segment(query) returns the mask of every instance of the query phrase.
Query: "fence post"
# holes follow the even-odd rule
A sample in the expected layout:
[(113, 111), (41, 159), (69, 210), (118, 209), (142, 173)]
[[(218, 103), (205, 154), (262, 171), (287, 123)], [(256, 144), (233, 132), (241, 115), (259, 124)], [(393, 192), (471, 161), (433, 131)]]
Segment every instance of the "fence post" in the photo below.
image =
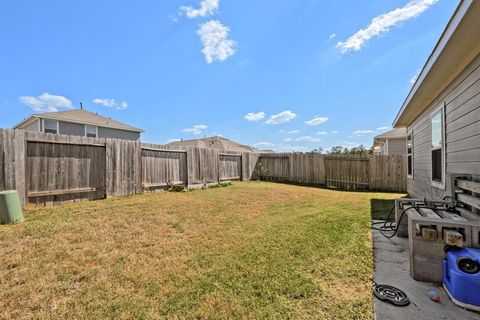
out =
[(248, 152), (244, 152), (243, 154), (242, 152), (242, 157), (241, 161), (242, 165), (242, 181), (248, 181), (251, 179), (250, 168), (250, 153)]
[(14, 132), (15, 148), (14, 152), (15, 154), (14, 158), (15, 172), (15, 188), (18, 192), (22, 206), (26, 206), (27, 202), (26, 175), (25, 173), (26, 169), (26, 151), (25, 130), (15, 130)]
[(292, 181), (294, 169), (293, 167), (294, 159), (294, 155), (295, 154), (291, 153), (288, 155), (289, 165), (289, 174), (287, 178), (287, 181)]
[(135, 162), (134, 160), (135, 167), (134, 171), (135, 183), (136, 187), (135, 190), (135, 194), (140, 194), (142, 190), (142, 178), (143, 174), (142, 169), (142, 153), (141, 142), (139, 141), (135, 141), (135, 151), (134, 156)]
[(194, 171), (195, 167), (194, 164), (194, 159), (195, 161), (196, 157), (194, 157), (194, 147), (187, 147), (187, 187), (190, 187), (194, 182)]
[(112, 154), (112, 144), (111, 139), (105, 139), (105, 192), (105, 197), (107, 198), (111, 196), (112, 194), (112, 187), (111, 189), (113, 175)]
[(217, 183), (220, 184), (221, 182), (220, 171), (220, 167), (221, 159), (220, 152), (217, 152)]

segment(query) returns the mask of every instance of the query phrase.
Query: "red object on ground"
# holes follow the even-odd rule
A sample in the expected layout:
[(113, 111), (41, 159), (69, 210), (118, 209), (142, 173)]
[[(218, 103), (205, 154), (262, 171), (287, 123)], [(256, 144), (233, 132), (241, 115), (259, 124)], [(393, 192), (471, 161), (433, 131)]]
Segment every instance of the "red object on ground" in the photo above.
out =
[(439, 302), (441, 297), (440, 297), (439, 293), (433, 290), (432, 290), (427, 293), (428, 297), (429, 296), (431, 300), (435, 302)]

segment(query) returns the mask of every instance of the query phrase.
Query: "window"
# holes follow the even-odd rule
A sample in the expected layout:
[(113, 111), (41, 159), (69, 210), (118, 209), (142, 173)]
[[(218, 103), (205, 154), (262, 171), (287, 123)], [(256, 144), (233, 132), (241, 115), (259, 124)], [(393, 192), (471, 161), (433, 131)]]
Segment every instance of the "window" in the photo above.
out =
[(41, 124), (41, 128), (42, 128), (44, 133), (48, 133), (57, 134), (58, 132), (58, 121), (55, 120), (43, 119), (42, 118), (43, 126)]
[(98, 135), (98, 131), (96, 126), (89, 125), (85, 125), (85, 136), (88, 137), (96, 138)]
[(407, 175), (409, 178), (413, 178), (413, 135), (411, 131), (407, 136)]
[(434, 112), (431, 117), (431, 175), (432, 185), (442, 188), (444, 187), (445, 178), (444, 169), (444, 159), (445, 161), (444, 153), (445, 149), (444, 142), (444, 111), (442, 106), (442, 108)]

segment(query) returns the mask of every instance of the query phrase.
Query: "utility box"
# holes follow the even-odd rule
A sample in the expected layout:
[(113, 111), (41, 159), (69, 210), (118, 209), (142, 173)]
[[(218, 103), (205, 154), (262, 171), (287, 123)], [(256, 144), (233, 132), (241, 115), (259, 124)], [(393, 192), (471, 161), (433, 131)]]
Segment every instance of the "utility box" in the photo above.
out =
[(20, 201), (18, 193), (16, 190), (10, 190), (6, 191), (0, 191), (0, 223), (4, 224), (9, 223), (23, 222), (24, 218)]

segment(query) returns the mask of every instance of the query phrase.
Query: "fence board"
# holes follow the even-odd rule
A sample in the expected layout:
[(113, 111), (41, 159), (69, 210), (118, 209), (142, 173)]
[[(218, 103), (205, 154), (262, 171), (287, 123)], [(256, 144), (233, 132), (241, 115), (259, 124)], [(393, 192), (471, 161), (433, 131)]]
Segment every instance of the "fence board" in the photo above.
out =
[(180, 151), (175, 151), (146, 149), (142, 149), (142, 184), (145, 188), (170, 184), (182, 184), (187, 185), (188, 172), (187, 171), (187, 156), (186, 152)]
[[(47, 142), (31, 142), (27, 142), (26, 153), (26, 180), (27, 196), (30, 203), (40, 204), (44, 204), (67, 201), (79, 201), (85, 199), (96, 199), (104, 197), (105, 183), (105, 147), (81, 145), (49, 143)], [(92, 193), (78, 192), (68, 192), (71, 190), (84, 190), (91, 189)]]
[(0, 190), (5, 190), (5, 177), (6, 179), (5, 170), (5, 134), (3, 129), (0, 129)]
[(106, 139), (106, 152), (107, 196), (119, 196), (136, 194), (140, 192), (141, 188), (141, 147), (140, 142), (134, 141), (115, 139)]
[(327, 187), (331, 187), (350, 190), (362, 190), (369, 189), (369, 162), (368, 158), (357, 158), (349, 157), (345, 158), (333, 157), (325, 157), (326, 179), (326, 183)]
[(400, 155), (390, 156), (333, 156), (317, 154), (312, 154), (289, 153), (285, 154), (262, 154), (259, 158), (257, 168), (258, 174), (261, 179), (271, 181), (285, 181), (304, 184), (325, 185), (329, 187), (351, 190), (375, 190), (405, 192), (406, 188), (406, 180), (405, 157)]
[(238, 180), (242, 179), (242, 154), (235, 155), (219, 154), (219, 178), (221, 181), (230, 180)]
[(289, 181), (291, 174), (290, 162), (291, 155), (285, 154), (272, 155), (268, 154), (269, 155), (263, 155), (259, 158), (257, 171), (260, 178), (269, 181)]

